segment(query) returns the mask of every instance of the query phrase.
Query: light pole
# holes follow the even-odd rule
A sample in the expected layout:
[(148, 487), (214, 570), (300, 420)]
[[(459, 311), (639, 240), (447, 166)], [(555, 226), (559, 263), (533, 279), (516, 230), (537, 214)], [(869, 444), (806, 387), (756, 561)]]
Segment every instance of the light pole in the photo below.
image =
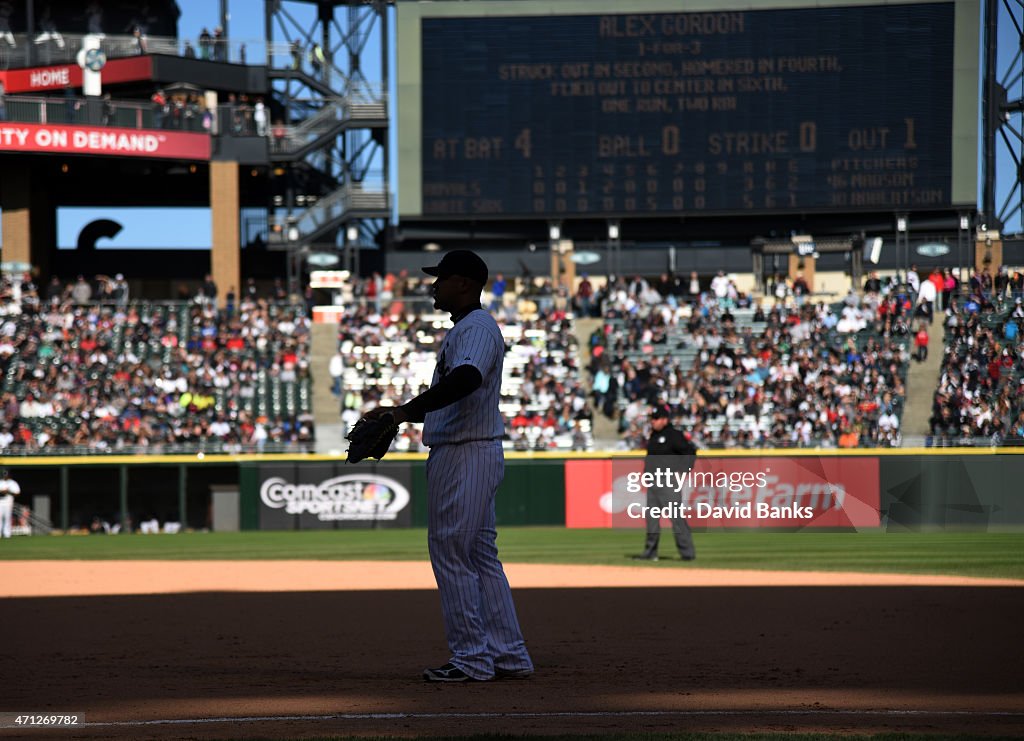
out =
[(354, 279), (358, 279), (359, 275), (359, 264), (360, 260), (358, 243), (359, 237), (359, 228), (357, 223), (350, 223), (346, 229), (346, 239), (347, 267), (350, 271)]
[(905, 214), (897, 214), (896, 223), (896, 232), (897, 252), (899, 263), (899, 269), (902, 270), (902, 281), (909, 286), (908, 279), (910, 265), (909, 242), (909, 217)]
[(299, 243), (300, 233), (294, 218), (288, 217), (286, 221), (285, 234), (287, 242), (286, 279), (285, 284), (290, 295), (296, 291), (301, 267), (301, 252)]
[(957, 265), (958, 269), (956, 294), (958, 297), (964, 281), (964, 276), (967, 271), (968, 259), (970, 252), (970, 234), (971, 222), (970, 215), (966, 212), (960, 214), (959, 220), (958, 241), (958, 252)]
[(618, 274), (618, 254), (621, 243), (620, 223), (617, 221), (609, 221), (607, 227), (607, 282), (610, 287), (612, 276)]
[(553, 221), (549, 223), (549, 247), (552, 263), (551, 267), (552, 281), (552, 291), (556, 290), (562, 279), (561, 274), (562, 274), (561, 255), (559, 248), (559, 244), (561, 237), (561, 222)]

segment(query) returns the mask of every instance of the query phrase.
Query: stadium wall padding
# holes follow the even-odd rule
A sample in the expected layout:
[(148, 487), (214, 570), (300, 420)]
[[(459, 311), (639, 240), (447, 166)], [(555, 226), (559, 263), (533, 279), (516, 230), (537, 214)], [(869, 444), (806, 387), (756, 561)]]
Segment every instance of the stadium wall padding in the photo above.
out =
[[(261, 488), (269, 476), (314, 488), (339, 477), (369, 475), (391, 480), (407, 492), (408, 501), (402, 512), (386, 522), (367, 520), (356, 526), (427, 526), (427, 490), (423, 455), (395, 455), (395, 460), (351, 467), (330, 456), (207, 456), (203, 461), (194, 456), (5, 457), (2, 464), (22, 486), (21, 504), (29, 504), (38, 496), (48, 497), (56, 528), (87, 527), (93, 516), (114, 520), (120, 516), (121, 470), (125, 472), (129, 513), (135, 523), (152, 516), (164, 521), (179, 518), (182, 497), (187, 507), (185, 526), (195, 529), (210, 527), (211, 486), (238, 485), (240, 493), (239, 525), (244, 531), (261, 528)], [(878, 460), (881, 525), (884, 530), (949, 529), (985, 531), (1024, 528), (1024, 454), (1024, 450), (952, 449), (938, 450), (917, 449), (889, 451), (820, 451), (821, 456), (850, 455)], [(625, 456), (587, 454), (575, 456), (508, 454), (505, 477), (497, 498), (498, 525), (562, 526), (566, 524), (566, 460), (608, 461)], [(347, 506), (388, 509), (397, 493), (386, 480), (365, 479), (356, 493), (347, 488)], [(772, 451), (766, 455), (817, 455), (818, 451)], [(734, 451), (711, 451), (707, 456), (745, 456)], [(302, 525), (295, 519), (283, 524), (288, 529)], [(315, 527), (341, 527), (333, 521)]]
[(564, 460), (541, 460), (535, 461), (507, 460), (505, 470), (505, 478), (498, 492), (496, 502), (497, 521), (499, 525), (550, 525), (561, 526), (565, 524), (565, 485)]
[(259, 499), (260, 475), (259, 466), (252, 464), (242, 464), (239, 471), (240, 503), (241, 508), (239, 522), (241, 530), (254, 530), (259, 528)]
[(937, 455), (881, 456), (880, 463), (882, 525), (887, 531), (926, 529), (952, 529), (987, 530), (1024, 526), (1024, 455)]
[[(240, 481), (242, 511), (240, 517), (241, 529), (298, 529), (330, 527), (372, 526), (403, 526), (426, 527), (428, 510), (425, 460), (406, 461), (361, 464), (354, 467), (341, 464), (283, 462), (242, 466), (245, 473)], [(395, 520), (332, 520), (321, 524), (309, 518), (287, 522), (280, 517), (271, 517), (262, 490), (266, 482), (274, 478), (297, 484), (318, 485), (338, 476), (350, 476), (357, 485), (364, 485), (370, 481), (359, 476), (380, 477), (381, 493), (386, 498), (391, 496), (392, 482), (399, 484), (409, 493), (410, 501)], [(496, 499), (496, 516), (499, 525), (538, 525), (561, 526), (565, 524), (564, 460), (558, 459), (506, 461), (505, 477)], [(365, 501), (367, 495), (349, 491), (337, 496), (348, 502), (338, 506), (352, 508), (356, 500)], [(334, 494), (322, 494), (329, 499)]]

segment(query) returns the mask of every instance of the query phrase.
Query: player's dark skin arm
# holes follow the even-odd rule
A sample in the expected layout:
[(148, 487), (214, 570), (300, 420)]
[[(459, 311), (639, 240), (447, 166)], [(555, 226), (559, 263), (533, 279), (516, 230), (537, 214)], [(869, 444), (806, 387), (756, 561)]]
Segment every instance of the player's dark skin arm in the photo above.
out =
[(476, 367), (471, 365), (463, 365), (454, 369), (427, 391), (394, 410), (395, 422), (423, 422), (426, 413), (439, 410), (468, 396), (480, 387), (483, 381), (482, 375)]

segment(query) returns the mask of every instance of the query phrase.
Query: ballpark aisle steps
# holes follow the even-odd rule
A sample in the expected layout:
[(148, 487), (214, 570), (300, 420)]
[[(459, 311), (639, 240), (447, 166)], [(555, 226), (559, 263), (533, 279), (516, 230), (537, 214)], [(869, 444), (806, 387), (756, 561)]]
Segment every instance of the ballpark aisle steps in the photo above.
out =
[(340, 417), (340, 401), (330, 393), (331, 380), (328, 370), (329, 362), (337, 347), (337, 325), (333, 323), (322, 324), (314, 323), (312, 327), (310, 368), (313, 379), (313, 411), (316, 428), (316, 452), (321, 453), (338, 453), (348, 448), (342, 438), (342, 427)]
[(581, 318), (577, 317), (573, 324), (579, 350), (579, 363), (581, 383), (588, 393), (588, 400), (594, 413), (592, 433), (594, 441), (594, 448), (598, 450), (613, 448), (618, 441), (617, 426), (616, 422), (607, 418), (598, 410), (593, 408), (591, 392), (591, 378), (586, 369), (589, 365), (591, 358), (589, 342), (591, 334), (601, 325), (602, 320), (597, 318)]
[[(908, 438), (919, 439), (930, 434), (929, 423), (943, 355), (945, 341), (944, 336), (945, 331), (941, 321), (935, 321), (928, 328), (929, 335), (928, 358), (922, 363), (911, 360), (906, 383), (906, 397), (903, 415), (901, 421), (901, 431), (905, 447), (908, 443)], [(914, 348), (912, 334), (906, 339), (913, 354)]]

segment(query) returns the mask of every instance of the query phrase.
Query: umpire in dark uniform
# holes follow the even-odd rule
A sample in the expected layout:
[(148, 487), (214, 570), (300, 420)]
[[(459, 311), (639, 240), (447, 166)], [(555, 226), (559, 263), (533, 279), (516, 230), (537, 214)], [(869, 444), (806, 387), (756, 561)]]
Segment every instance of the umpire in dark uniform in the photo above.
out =
[[(671, 409), (667, 404), (660, 404), (651, 409), (651, 434), (647, 444), (647, 452), (644, 469), (645, 473), (655, 473), (657, 469), (669, 469), (678, 475), (692, 469), (698, 448), (670, 423)], [(683, 561), (695, 560), (695, 549), (690, 528), (685, 518), (679, 516), (671, 518), (676, 546)], [(645, 547), (643, 553), (632, 557), (638, 560), (657, 561), (661, 526), (659, 517), (652, 517), (648, 510)], [(681, 492), (677, 492), (674, 487), (665, 488), (649, 487), (647, 493), (647, 508), (663, 508), (672, 502), (681, 503)]]

